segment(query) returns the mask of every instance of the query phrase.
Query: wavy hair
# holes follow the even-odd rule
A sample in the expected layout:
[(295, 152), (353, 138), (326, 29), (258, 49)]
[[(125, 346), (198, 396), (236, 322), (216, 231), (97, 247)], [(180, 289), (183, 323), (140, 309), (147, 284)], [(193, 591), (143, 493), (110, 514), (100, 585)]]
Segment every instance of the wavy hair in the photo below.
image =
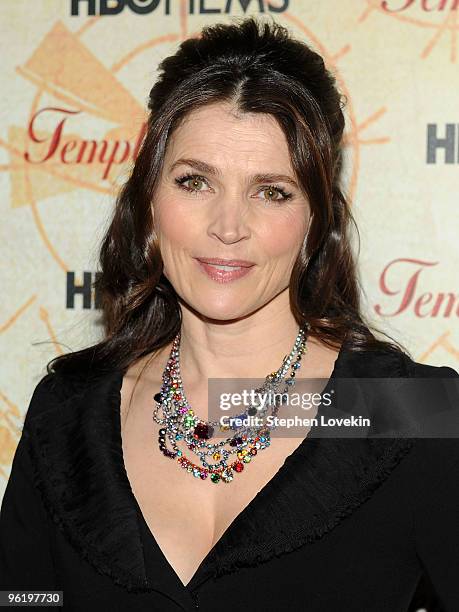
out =
[(159, 75), (149, 94), (146, 134), (130, 175), (119, 194), (114, 211), (100, 248), (100, 272), (94, 284), (101, 300), (104, 337), (97, 345), (53, 358), (47, 365), (48, 372), (84, 366), (96, 371), (127, 367), (143, 356), (155, 352), (170, 343), (181, 327), (181, 312), (176, 292), (163, 274), (163, 264), (157, 241), (151, 207), (162, 168), (168, 139), (190, 112), (211, 103), (228, 102), (240, 113), (266, 113), (275, 118), (286, 137), (295, 174), (310, 204), (312, 221), (293, 268), (289, 288), (291, 310), (298, 324), (309, 323), (309, 335), (334, 348), (344, 342), (351, 351), (380, 350), (407, 352), (398, 342), (375, 337), (377, 333), (389, 336), (368, 323), (361, 311), (360, 298), (361, 292), (354, 255), (351, 246), (351, 228), (358, 230), (340, 183), (343, 156), (344, 98), (338, 90), (335, 77), (325, 66), (323, 58), (305, 43), (292, 37), (286, 28), (278, 24), (249, 17), (229, 24), (218, 23), (203, 28), (199, 36), (182, 42), (175, 53), (159, 63)]

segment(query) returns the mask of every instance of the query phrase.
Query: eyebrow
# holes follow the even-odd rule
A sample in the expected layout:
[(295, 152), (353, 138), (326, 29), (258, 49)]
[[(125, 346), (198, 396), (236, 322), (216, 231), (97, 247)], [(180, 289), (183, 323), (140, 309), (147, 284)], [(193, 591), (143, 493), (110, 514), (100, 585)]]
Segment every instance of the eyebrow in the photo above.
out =
[[(190, 158), (180, 158), (171, 165), (169, 172), (170, 174), (178, 165), (187, 165), (201, 172), (206, 173), (212, 176), (221, 176), (221, 172), (213, 166), (201, 160)], [(258, 173), (249, 177), (250, 181), (255, 183), (270, 182), (277, 182), (279, 181), (291, 184), (293, 186), (298, 189), (298, 185), (294, 179), (288, 175), (272, 173)]]

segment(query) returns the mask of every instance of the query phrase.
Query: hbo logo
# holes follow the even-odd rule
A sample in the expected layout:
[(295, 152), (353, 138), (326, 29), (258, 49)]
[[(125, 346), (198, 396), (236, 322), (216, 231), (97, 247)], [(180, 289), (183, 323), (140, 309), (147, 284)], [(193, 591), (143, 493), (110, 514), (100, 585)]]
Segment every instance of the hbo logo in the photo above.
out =
[[(98, 15), (115, 15), (121, 13), (126, 6), (131, 9), (134, 13), (141, 14), (146, 14), (155, 10), (162, 0), (75, 0), (71, 0), (71, 16), (78, 16), (80, 13), (80, 7), (85, 6), (87, 10), (87, 15), (91, 16)], [(170, 0), (165, 0), (165, 14), (170, 14)]]

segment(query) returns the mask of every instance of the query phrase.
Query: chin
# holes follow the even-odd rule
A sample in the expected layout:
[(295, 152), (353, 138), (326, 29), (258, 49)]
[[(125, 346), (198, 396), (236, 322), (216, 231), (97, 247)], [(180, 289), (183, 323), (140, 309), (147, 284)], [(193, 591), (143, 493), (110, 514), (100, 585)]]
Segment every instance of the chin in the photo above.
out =
[(241, 308), (241, 302), (220, 304), (212, 304), (207, 301), (204, 305), (197, 302), (191, 303), (194, 310), (207, 319), (224, 322), (225, 321), (230, 321), (244, 317), (248, 315), (249, 311), (246, 309)]

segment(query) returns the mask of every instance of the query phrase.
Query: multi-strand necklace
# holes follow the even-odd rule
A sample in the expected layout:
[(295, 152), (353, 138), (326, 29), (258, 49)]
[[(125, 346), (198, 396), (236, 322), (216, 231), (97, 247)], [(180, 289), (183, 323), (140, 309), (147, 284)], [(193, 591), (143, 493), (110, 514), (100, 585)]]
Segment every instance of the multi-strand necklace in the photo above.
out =
[[(259, 451), (270, 446), (270, 431), (276, 426), (267, 424), (266, 419), (271, 409), (271, 416), (277, 415), (280, 404), (285, 403), (285, 394), (289, 388), (294, 387), (296, 371), (301, 367), (301, 360), (306, 351), (308, 324), (305, 324), (299, 331), (290, 354), (285, 356), (279, 369), (267, 375), (262, 386), (255, 390), (255, 397), (265, 394), (265, 401), (251, 403), (245, 412), (233, 419), (238, 425), (223, 424), (218, 421), (205, 421), (197, 416), (187, 401), (182, 384), (180, 369), (180, 346), (181, 334), (180, 330), (174, 339), (167, 364), (162, 375), (163, 383), (160, 392), (154, 395), (156, 406), (153, 415), (153, 420), (162, 426), (159, 431), (159, 448), (165, 456), (177, 460), (186, 471), (203, 480), (210, 478), (213, 483), (223, 482), (228, 483), (232, 481), (235, 473), (240, 473)], [(185, 456), (179, 448), (179, 443), (184, 443), (190, 452), (198, 457), (201, 465), (195, 463)], [(231, 431), (230, 435), (214, 443), (209, 442), (218, 426), (221, 432)], [(249, 417), (257, 416), (256, 426), (246, 425), (242, 426), (238, 423), (251, 423)], [(172, 449), (166, 448), (167, 439)], [(157, 416), (160, 410), (164, 416)], [(286, 376), (291, 366), (290, 376)]]

